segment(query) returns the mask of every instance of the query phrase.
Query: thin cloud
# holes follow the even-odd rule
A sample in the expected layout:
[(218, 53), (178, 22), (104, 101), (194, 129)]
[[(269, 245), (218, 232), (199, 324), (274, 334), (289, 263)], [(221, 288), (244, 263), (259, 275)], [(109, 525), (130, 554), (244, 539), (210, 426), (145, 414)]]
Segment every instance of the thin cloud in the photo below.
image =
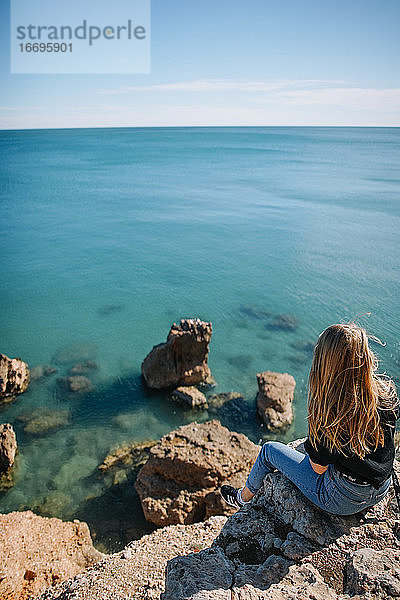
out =
[(132, 92), (182, 91), (187, 92), (213, 92), (228, 91), (251, 92), (269, 92), (292, 88), (304, 88), (347, 83), (345, 80), (311, 80), (306, 79), (292, 80), (241, 80), (219, 79), (199, 79), (194, 80), (168, 83), (132, 86), (122, 86), (112, 89), (101, 90), (97, 93), (106, 95), (121, 94), (126, 94)]
[(374, 110), (400, 110), (400, 88), (375, 89), (373, 88), (331, 88), (327, 89), (297, 90), (279, 91), (279, 97), (288, 104), (297, 105), (339, 106), (349, 108), (356, 108)]

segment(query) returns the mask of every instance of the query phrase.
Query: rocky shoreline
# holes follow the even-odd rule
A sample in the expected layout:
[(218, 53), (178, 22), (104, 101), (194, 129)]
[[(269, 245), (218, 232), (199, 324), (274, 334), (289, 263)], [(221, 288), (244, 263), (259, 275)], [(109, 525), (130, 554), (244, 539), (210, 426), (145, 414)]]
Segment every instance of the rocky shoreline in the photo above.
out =
[[(46, 600), (151, 600), (323, 600), (379, 600), (400, 597), (400, 531), (391, 496), (365, 515), (343, 518), (329, 516), (315, 507), (281, 474), (273, 473), (265, 478), (263, 487), (250, 503), (237, 512), (223, 503), (218, 492), (223, 482), (242, 486), (260, 448), (243, 434), (222, 426), (220, 421), (227, 411), (234, 415), (239, 426), (246, 419), (260, 419), (268, 432), (287, 431), (294, 418), (292, 407), (296, 382), (290, 374), (265, 371), (257, 374), (258, 392), (251, 415), (248, 403), (237, 393), (211, 393), (215, 383), (207, 362), (213, 324), (197, 319), (184, 319), (173, 324), (165, 342), (154, 346), (142, 363), (142, 382), (149, 390), (166, 390), (171, 400), (192, 410), (191, 422), (175, 429), (157, 440), (128, 443), (111, 450), (92, 475), (101, 479), (109, 490), (136, 489), (145, 518), (155, 531), (129, 543), (121, 552), (106, 556), (94, 549), (87, 524), (77, 520), (69, 522), (41, 517), (30, 511), (14, 512), (0, 517), (0, 600), (30, 600), (36, 597)], [(58, 370), (49, 364), (31, 370), (23, 360), (0, 355), (0, 401), (11, 402), (33, 382), (53, 376)], [(56, 364), (66, 364), (68, 369), (56, 381), (56, 388), (68, 398), (86, 398), (93, 388), (97, 366), (89, 352), (77, 362), (71, 360), (73, 353), (66, 351), (57, 356)], [(17, 417), (27, 435), (37, 435), (70, 425), (69, 408), (52, 411), (38, 407)], [(3, 491), (13, 485), (17, 442), (12, 424), (5, 423), (0, 426), (0, 481)], [(252, 309), (250, 317), (268, 320), (269, 329), (291, 330), (298, 325), (290, 315), (268, 316)], [(292, 443), (301, 450), (302, 440)]]
[[(4, 566), (0, 578), (0, 597), (5, 600), (28, 600), (37, 597), (43, 600), (221, 600), (390, 600), (400, 596), (400, 530), (397, 510), (392, 491), (384, 501), (368, 511), (351, 517), (338, 517), (325, 513), (313, 505), (279, 471), (265, 477), (264, 485), (251, 502), (237, 512), (228, 507), (225, 515), (208, 516), (207, 511), (197, 514), (199, 522), (192, 523), (193, 511), (180, 513), (171, 507), (171, 520), (180, 519), (181, 523), (157, 528), (154, 532), (128, 544), (123, 551), (105, 557), (93, 548), (87, 525), (79, 522), (65, 523), (57, 519), (45, 519), (28, 512), (0, 515), (0, 531), (4, 532), (0, 545), (0, 561)], [(151, 447), (139, 448), (137, 453), (126, 450), (105, 460), (101, 469), (107, 471), (128, 456), (143, 461), (143, 451), (149, 456), (142, 467), (145, 479), (154, 472), (154, 466), (158, 464), (164, 472), (164, 499), (171, 503), (170, 488), (180, 480), (184, 491), (190, 465), (206, 493), (200, 494), (204, 500), (218, 482), (230, 477), (235, 470), (235, 451), (230, 461), (229, 454), (213, 457), (223, 434), (231, 436), (230, 444), (238, 444), (238, 457), (242, 443), (253, 444), (241, 434), (226, 431), (216, 420), (178, 428)], [(155, 496), (152, 501), (147, 490), (142, 499), (154, 505), (155, 515), (159, 514)], [(302, 440), (297, 440), (292, 446), (303, 452)], [(181, 511), (190, 508), (190, 503), (180, 502)], [(396, 471), (400, 474), (400, 463), (395, 461)], [(202, 490), (194, 492), (197, 499)], [(170, 457), (171, 450), (179, 454)], [(222, 468), (224, 472), (218, 476), (217, 471)], [(239, 474), (243, 482), (244, 470)]]
[[(290, 600), (390, 600), (400, 596), (400, 545), (399, 522), (393, 504), (393, 494), (368, 512), (349, 517), (336, 517), (323, 512), (311, 504), (284, 476), (276, 471), (265, 478), (263, 487), (250, 503), (229, 517), (214, 516), (201, 523), (163, 527), (130, 544), (121, 552), (108, 556), (81, 574), (55, 587), (46, 590), (39, 600)], [(292, 444), (301, 451), (302, 439)], [(396, 463), (396, 470), (400, 471), (400, 464)]]

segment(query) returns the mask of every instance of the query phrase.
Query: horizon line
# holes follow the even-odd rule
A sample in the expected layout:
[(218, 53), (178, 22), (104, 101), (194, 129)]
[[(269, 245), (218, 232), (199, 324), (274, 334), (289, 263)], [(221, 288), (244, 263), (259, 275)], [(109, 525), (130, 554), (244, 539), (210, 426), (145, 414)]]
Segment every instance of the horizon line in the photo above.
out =
[(223, 125), (129, 125), (107, 126), (85, 126), (35, 127), (13, 128), (0, 128), (0, 132), (25, 131), (40, 131), (63, 130), (76, 130), (99, 129), (192, 129), (221, 128), (274, 128), (321, 128), (332, 129), (337, 128), (377, 129), (400, 129), (400, 125), (320, 125), (244, 125), (229, 125), (225, 124)]

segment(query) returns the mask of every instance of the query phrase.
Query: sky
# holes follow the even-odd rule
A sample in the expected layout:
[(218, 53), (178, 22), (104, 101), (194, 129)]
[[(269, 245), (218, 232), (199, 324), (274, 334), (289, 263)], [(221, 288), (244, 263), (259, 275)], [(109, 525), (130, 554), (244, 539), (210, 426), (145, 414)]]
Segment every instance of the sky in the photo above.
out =
[(151, 69), (149, 74), (10, 74), (10, 0), (0, 0), (0, 129), (153, 126), (400, 126), (400, 0), (218, 0), (151, 0)]

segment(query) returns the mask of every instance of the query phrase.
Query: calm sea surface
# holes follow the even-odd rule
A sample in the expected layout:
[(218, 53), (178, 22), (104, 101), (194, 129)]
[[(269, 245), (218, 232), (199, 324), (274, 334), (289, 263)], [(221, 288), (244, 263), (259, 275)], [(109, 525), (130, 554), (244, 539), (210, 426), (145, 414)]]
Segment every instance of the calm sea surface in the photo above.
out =
[[(373, 345), (381, 360), (380, 368), (398, 379), (400, 372), (399, 328), (400, 130), (379, 128), (130, 128), (122, 129), (55, 130), (0, 132), (1, 203), (0, 207), (1, 278), (0, 351), (11, 357), (21, 357), (32, 367), (43, 364), (55, 365), (59, 372), (33, 384), (16, 401), (0, 408), (0, 421), (14, 424), (19, 445), (15, 487), (0, 496), (0, 512), (30, 508), (43, 515), (87, 519), (100, 547), (112, 550), (148, 530), (131, 481), (115, 485), (98, 475), (97, 467), (111, 448), (127, 442), (157, 439), (182, 423), (206, 419), (208, 415), (183, 409), (162, 393), (147, 393), (140, 379), (141, 362), (153, 346), (165, 340), (172, 323), (183, 317), (199, 317), (214, 324), (208, 363), (218, 384), (213, 392), (239, 391), (247, 400), (247, 409), (229, 405), (220, 416), (222, 424), (245, 433), (257, 442), (266, 435), (254, 414), (257, 372), (269, 369), (293, 374), (297, 380), (294, 425), (281, 439), (286, 440), (306, 434), (306, 385), (313, 344), (326, 325), (372, 312), (359, 320), (387, 346)], [(99, 367), (89, 373), (94, 387), (90, 394), (67, 395), (57, 383), (75, 363), (90, 359)], [(292, 315), (293, 329), (270, 327), (278, 315)], [(53, 418), (59, 426), (44, 431)]]

